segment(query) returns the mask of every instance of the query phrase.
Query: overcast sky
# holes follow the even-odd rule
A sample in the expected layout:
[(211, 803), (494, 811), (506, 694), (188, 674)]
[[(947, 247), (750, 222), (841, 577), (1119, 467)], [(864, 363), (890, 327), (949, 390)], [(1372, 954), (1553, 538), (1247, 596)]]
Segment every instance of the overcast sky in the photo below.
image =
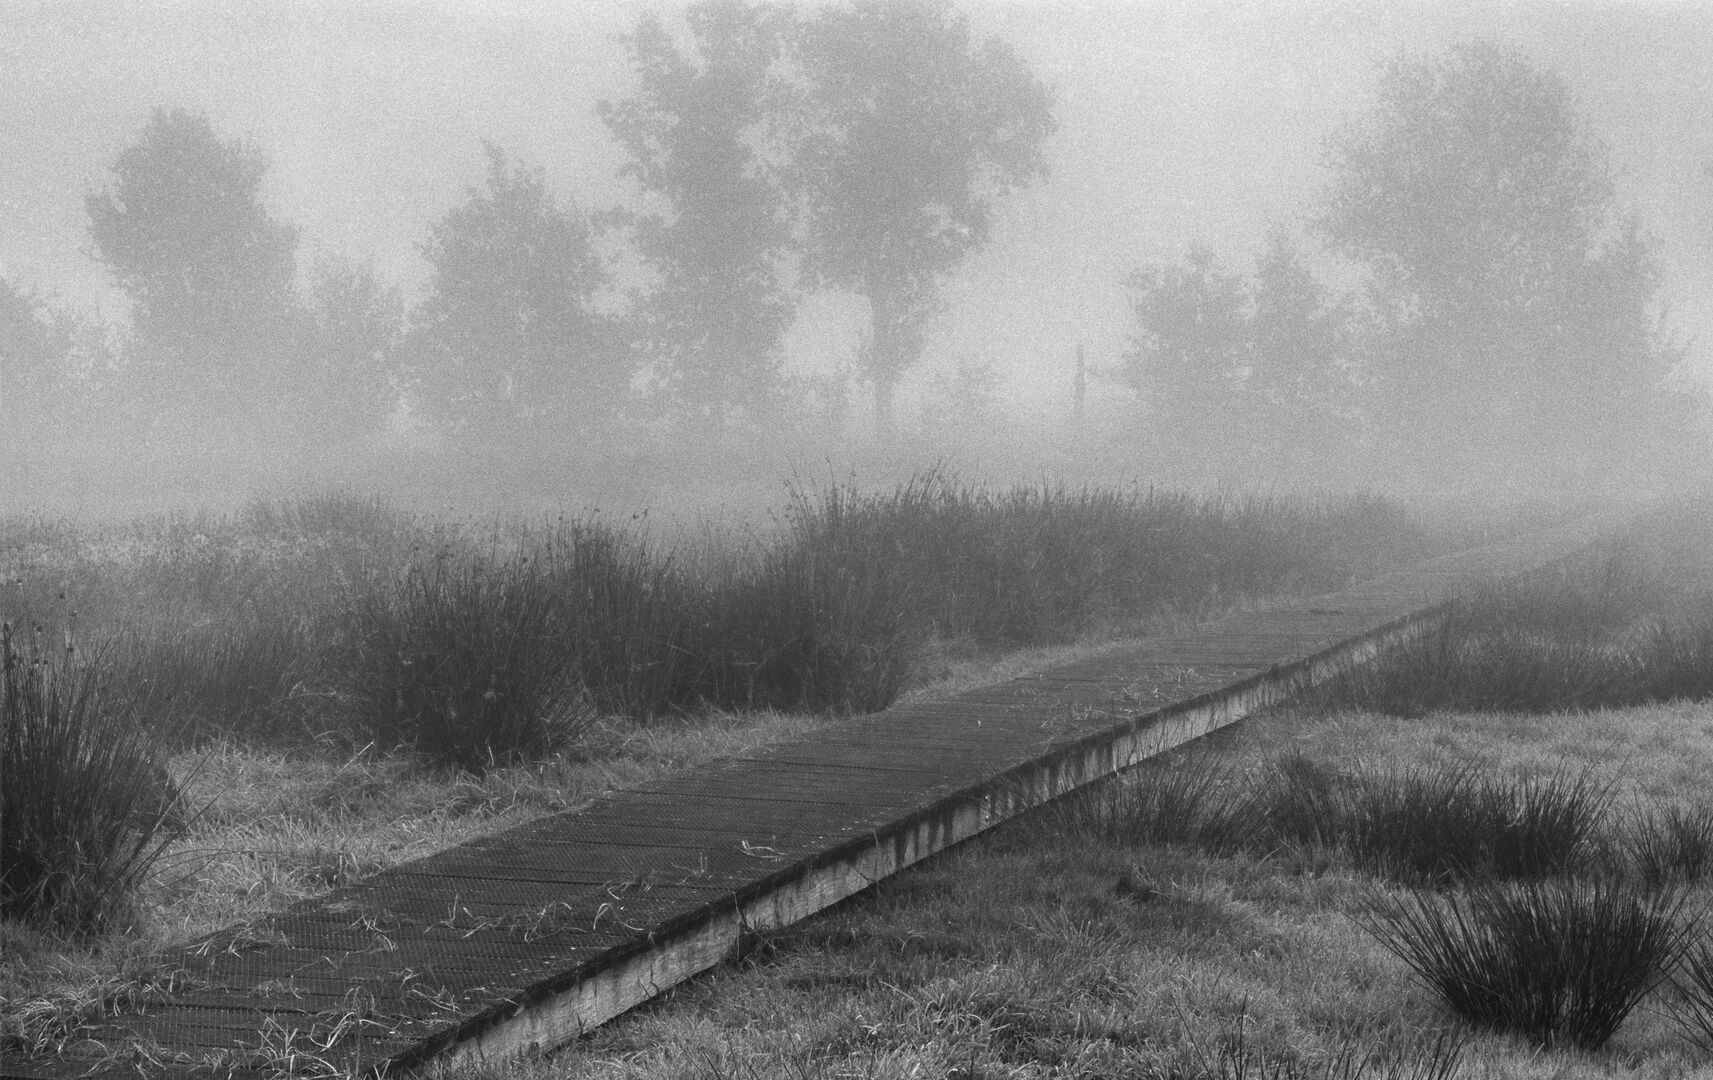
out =
[[(992, 360), (1010, 375), (1010, 392), (1066, 399), (1076, 342), (1086, 342), (1092, 362), (1109, 364), (1123, 348), (1128, 319), (1121, 281), (1138, 264), (1174, 260), (1199, 239), (1244, 270), (1270, 222), (1298, 223), (1326, 177), (1320, 168), (1325, 135), (1366, 106), (1380, 59), (1484, 36), (1560, 71), (1613, 151), (1623, 195), (1661, 242), (1677, 326), (1713, 343), (1713, 187), (1702, 170), (1713, 157), (1713, 5), (1653, 0), (1515, 4), (960, 0), (979, 34), (1004, 37), (1060, 95), (1049, 181), (1007, 203), (993, 242), (955, 283), (929, 361)], [(0, 4), (0, 122), (5, 151), (0, 157), (0, 273), (84, 308), (123, 313), (89, 256), (83, 200), (159, 105), (204, 111), (222, 135), (250, 137), (273, 161), (266, 196), (275, 214), (302, 227), (301, 266), (322, 252), (367, 257), (408, 290), (425, 275), (417, 249), (429, 226), (483, 177), (482, 138), (545, 170), (559, 195), (593, 209), (623, 201), (618, 152), (594, 112), (598, 100), (626, 96), (631, 84), (622, 48), (612, 40), (648, 8), (672, 17), (681, 4), (358, 0), (8, 3)], [(813, 364), (849, 348), (854, 321), (834, 303), (811, 306), (793, 342), (799, 363)]]

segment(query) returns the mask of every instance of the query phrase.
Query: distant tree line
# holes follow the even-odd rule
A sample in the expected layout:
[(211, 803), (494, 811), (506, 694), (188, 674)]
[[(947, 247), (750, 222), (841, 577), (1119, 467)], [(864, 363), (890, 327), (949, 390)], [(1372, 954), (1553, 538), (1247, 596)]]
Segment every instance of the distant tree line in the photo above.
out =
[[(682, 39), (649, 14), (622, 40), (637, 78), (632, 96), (598, 104), (639, 196), (629, 209), (590, 210), (552, 192), (543, 170), (485, 142), (486, 176), (428, 228), (419, 248), (430, 270), (424, 295), (412, 305), (367, 262), (321, 260), (298, 286), (298, 232), (263, 206), (264, 155), (187, 110), (158, 110), (87, 202), (91, 248), (132, 304), (123, 334), (57, 310), (25, 288), (0, 281), (0, 450), (26, 450), (32, 433), (87, 422), (157, 437), (193, 436), (213, 415), (334, 448), (369, 440), (403, 409), (431, 429), (475, 442), (528, 439), (596, 446), (630, 423), (708, 436), (810, 424), (846, 410), (844, 374), (819, 386), (787, 372), (782, 343), (805, 296), (831, 289), (866, 301), (868, 324), (849, 374), (867, 384), (880, 434), (895, 430), (895, 389), (923, 354), (948, 279), (987, 241), (997, 200), (1043, 177), (1054, 99), (1005, 42), (979, 41), (945, 0), (859, 0), (816, 8), (705, 0), (687, 9)], [(1328, 140), (1331, 182), (1309, 209), (1306, 235), (1275, 227), (1249, 274), (1225, 267), (1207, 248), (1135, 271), (1126, 282), (1135, 332), (1112, 375), (1138, 402), (1125, 437), (1145, 459), (1213, 474), (1340, 475), (1352, 460), (1575, 483), (1648, 453), (1671, 410), (1663, 379), (1683, 353), (1660, 329), (1659, 268), (1645, 233), (1619, 206), (1603, 146), (1580, 117), (1561, 78), (1480, 43), (1384, 66), (1373, 107)], [(922, 423), (950, 429), (991, 412), (1000, 374), (969, 359), (930, 386)], [(1316, 274), (1330, 265), (1355, 285), (1335, 290)]]
[(1474, 43), (1436, 57), (1395, 59), (1382, 70), (1375, 107), (1329, 140), (1332, 182), (1311, 211), (1311, 228), (1327, 251), (1361, 274), (1360, 292), (1338, 297), (1316, 281), (1297, 246), (1283, 230), (1273, 233), (1251, 279), (1226, 270), (1207, 249), (1195, 248), (1181, 264), (1141, 267), (1127, 282), (1137, 330), (1117, 374), (1141, 402), (1142, 437), (1154, 452), (1224, 467), (1265, 464), (1329, 470), (1342, 460), (1380, 458), (1447, 475), (1574, 485), (1652, 451), (1671, 404), (1662, 381), (1683, 353), (1660, 329), (1658, 264), (1638, 223), (1619, 209), (1605, 148), (1576, 113), (1564, 81), (1492, 46)]
[[(297, 286), (298, 231), (262, 203), (268, 161), (250, 142), (222, 137), (202, 114), (161, 108), (113, 164), (110, 185), (87, 196), (91, 250), (131, 302), (127, 334), (75, 382), (87, 403), (155, 435), (190, 436), (213, 416), (240, 420), (266, 433), (309, 435), (324, 444), (370, 438), (406, 403), (419, 419), (455, 437), (600, 441), (624, 418), (714, 433), (801, 421), (811, 389), (785, 372), (782, 340), (807, 292), (835, 288), (867, 299), (871, 323), (855, 374), (870, 384), (882, 433), (891, 431), (896, 381), (920, 358), (943, 283), (988, 237), (994, 200), (1042, 176), (1053, 97), (1003, 41), (975, 41), (966, 20), (943, 0), (865, 0), (812, 8), (707, 0), (689, 7), (684, 42), (647, 14), (624, 41), (638, 81), (633, 97), (598, 105), (642, 197), (636, 209), (592, 211), (552, 192), (542, 169), (485, 143), (486, 179), (430, 227), (419, 248), (430, 269), (424, 297), (412, 306), (367, 263), (322, 262)], [(69, 328), (28, 291), (0, 290), (0, 415), (12, 433), (43, 429), (71, 353)]]

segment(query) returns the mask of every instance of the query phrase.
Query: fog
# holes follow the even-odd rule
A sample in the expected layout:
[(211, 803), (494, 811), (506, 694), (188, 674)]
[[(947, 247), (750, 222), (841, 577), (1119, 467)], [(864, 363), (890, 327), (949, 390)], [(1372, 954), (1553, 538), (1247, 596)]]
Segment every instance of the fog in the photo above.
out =
[[(787, 482), (858, 471), (880, 479), (937, 461), (984, 478), (1344, 488), (1553, 496), (1666, 485), (1702, 467), (1706, 409), (1688, 393), (1710, 375), (1713, 300), (1713, 7), (1678, 2), (1474, 4), (1015, 2), (955, 0), (974, 42), (1003, 41), (1053, 95), (1043, 174), (996, 198), (988, 237), (941, 277), (919, 353), (898, 378), (894, 433), (877, 432), (870, 385), (856, 377), (871, 339), (868, 301), (849, 287), (786, 273), (797, 306), (783, 340), (781, 369), (795, 380), (789, 419), (692, 422), (660, 402), (661, 360), (641, 361), (621, 417), (593, 436), (573, 422), (475, 430), (433, 418), (409, 390), (361, 437), (324, 438), (313, 406), (271, 429), (209, 397), (164, 420), (89, 389), (139, 354), (132, 299), (96, 252), (87, 197), (115, 189), (115, 163), (163, 109), (203, 117), (219, 140), (246, 140), (266, 163), (259, 199), (276, 220), (297, 229), (294, 288), (309, 297), (317, 264), (340, 258), (396, 291), (406, 327), (420, 324), (433, 284), (428, 237), (490, 177), (484, 142), (541, 179), (556, 205), (590, 213), (660, 208), (624, 171), (628, 156), (598, 108), (639, 94), (638, 71), (621, 40), (652, 13), (687, 52), (690, 30), (680, 4), (202, 2), (20, 3), (0, 7), (0, 84), (8, 102), (0, 167), (0, 276), (78, 332), (61, 365), (24, 394), (21, 363), (0, 371), (0, 495), (9, 507), (108, 516), (172, 506), (227, 506), (252, 494), (340, 485), (393, 492), (408, 500), (469, 506), (748, 505), (777, 501)], [(1553, 394), (1518, 400), (1532, 431), (1583, 425), (1612, 451), (1561, 469), (1537, 462), (1548, 442), (1482, 458), (1497, 436), (1424, 423), (1421, 445), (1466, 444), (1442, 460), (1385, 446), (1391, 420), (1357, 403), (1328, 422), (1365, 431), (1335, 451), (1275, 449), (1259, 424), (1243, 453), (1225, 453), (1219, 404), (1164, 422), (1165, 394), (1126, 360), (1139, 349), (1135, 274), (1181, 267), (1203, 249), (1227, 277), (1251, 280), (1271, 230), (1290, 236), (1327, 296), (1363, 304), (1370, 272), (1331, 246), (1315, 223), (1336, 180), (1328, 141), (1373, 110), (1385, 63), (1402, 57), (1427, 62), (1479, 41), (1563, 81), (1574, 114), (1606, 147), (1614, 219), (1634, 215), (1659, 277), (1645, 308), (1661, 359), (1647, 389), (1671, 388), (1668, 423), (1642, 405), (1618, 419), (1555, 415)], [(616, 232), (596, 242), (613, 273), (597, 304), (621, 323), (654, 279)], [(1258, 386), (1254, 362), (1233, 360), (1232, 386)], [(1363, 383), (1363, 345), (1340, 370)], [(804, 18), (839, 5), (799, 4)], [(1584, 378), (1571, 363), (1555, 380)]]

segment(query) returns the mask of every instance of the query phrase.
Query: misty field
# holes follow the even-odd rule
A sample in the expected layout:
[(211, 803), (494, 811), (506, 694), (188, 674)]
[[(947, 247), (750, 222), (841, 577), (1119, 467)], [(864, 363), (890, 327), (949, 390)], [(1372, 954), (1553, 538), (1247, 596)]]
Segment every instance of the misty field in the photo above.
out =
[(603, 790), (956, 682), (995, 678), (1072, 653), (1078, 646), (1202, 617), (1269, 594), (1318, 590), (1482, 535), (1425, 524), (1381, 498), (1204, 497), (1147, 489), (983, 488), (932, 472), (879, 492), (838, 485), (796, 493), (764, 528), (656, 528), (644, 518), (444, 520), (419, 516), (377, 499), (330, 495), (255, 501), (231, 516), (174, 516), (99, 528), (43, 517), (0, 518), (6, 732), (0, 824), (7, 1039), (36, 1045), (71, 1016), (146, 978), (149, 950), (272, 910), (438, 848), (582, 802)]
[[(1201, 497), (1147, 489), (982, 488), (933, 472), (880, 492), (839, 485), (795, 493), (767, 529), (655, 528), (646, 519), (439, 520), (380, 501), (339, 495), (255, 501), (233, 516), (172, 517), (100, 529), (37, 517), (0, 520), (5, 612), (4, 897), (1, 1036), (9, 1046), (44, 1050), (162, 976), (149, 959), (154, 950), (319, 894), (395, 864), (719, 755), (805, 732), (903, 697), (992, 681), (1073, 657), (1080, 648), (1219, 613), (1270, 595), (1327, 590), (1380, 569), (1527, 526), (1527, 519), (1483, 516), (1481, 526), (1431, 524), (1380, 498)], [(1554, 637), (1560, 657), (1675, 655), (1686, 670), (1712, 668), (1693, 604), (1661, 616), (1673, 584), (1610, 553), (1523, 591), (1498, 591), (1458, 608), (1453, 639), (1422, 640), (1435, 658), (1492, 653), (1491, 642), (1541, 638), (1513, 628), (1519, 616), (1581, 628), (1581, 654)], [(894, 994), (889, 1009), (929, 1008), (895, 1021), (895, 1044), (847, 1032), (825, 1045), (778, 1043), (775, 1059), (698, 1019), (699, 1049), (665, 1038), (685, 1056), (638, 1063), (663, 1075), (904, 1075), (932, 1049), (985, 1068), (1000, 1028), (959, 1011), (957, 1040), (935, 1042), (945, 1003), (850, 975), (826, 978), (852, 992)], [(1076, 956), (1052, 927), (1088, 927), (1054, 879), (1086, 847), (1112, 843), (1109, 813), (1083, 808), (1075, 823), (1018, 828), (1061, 828), (1078, 841), (1015, 879), (1047, 890), (1032, 899), (995, 895), (991, 943), (956, 947), (949, 956), (1019, 956), (1052, 945), (1055, 965)], [(796, 963), (843, 964), (815, 935), (844, 919), (897, 917), (896, 898), (1016, 841), (1000, 839), (764, 947), (748, 968), (809, 942)], [(1379, 684), (1421, 713), (1441, 703), (1404, 673), (1429, 667), (1418, 654), (1377, 684), (1369, 672), (1304, 714), (1324, 724), (1375, 701)], [(671, 1014), (670, 1004), (625, 1022), (550, 1068), (602, 1072), (638, 1055), (628, 1033)], [(1277, 875), (1277, 853), (1231, 826), (1213, 850), (1180, 857), (1247, 861), (1253, 875)], [(1208, 1023), (1181, 1050), (1239, 1061)], [(1050, 1030), (1093, 1032), (1079, 989), (1073, 1009)], [(1699, 531), (1673, 551), (1655, 542), (1646, 560), (1692, 558)], [(727, 972), (679, 994), (679, 1001), (733, 989)], [(1271, 722), (1253, 725), (1255, 754), (1277, 745)], [(1057, 989), (1022, 1008), (1058, 1017)], [(974, 977), (945, 969), (947, 994)], [(1280, 1077), (1278, 1045), (1256, 1043)], [(1380, 1053), (1389, 1036), (1347, 1046)], [(751, 1035), (774, 1022), (760, 1004)], [(946, 935), (963, 916), (941, 910)], [(1166, 1047), (1153, 1035), (1131, 1049)]]
[[(1257, 716), (1211, 743), (1146, 766), (1133, 777), (1001, 829), (833, 911), (767, 938), (745, 959), (611, 1024), (552, 1060), (466, 1076), (525, 1078), (696, 1077), (706, 1080), (941, 1077), (1120, 1077), (1155, 1080), (1415, 1078), (1680, 1077), (1698, 1074), (1711, 1049), (1705, 937), (1674, 983), (1655, 984), (1601, 1050), (1581, 1050), (1567, 1032), (1545, 1051), (1527, 1035), (1461, 1021), (1361, 920), (1389, 904), (1445, 901), (1362, 867), (1347, 847), (1313, 835), (1243, 835), (1241, 814), (1184, 834), (1157, 792), (1185, 773), (1212, 781), (1195, 806), (1231, 811), (1289, 794), (1314, 777), (1350, 790), (1389, 776), (1474, 768), (1515, 789), (1569, 775), (1598, 797), (1599, 829), (1574, 850), (1589, 866), (1570, 882), (1639, 881), (1640, 836), (1674, 812), (1705, 823), (1709, 810), (1701, 779), (1713, 764), (1713, 735), (1704, 705), (1678, 705), (1548, 716), (1460, 712), (1406, 720), (1363, 711), (1280, 710)], [(1613, 892), (1640, 915), (1674, 907), (1683, 919), (1706, 907), (1706, 866), (1658, 893), (1633, 883)], [(1556, 943), (1550, 935), (1526, 960), (1547, 964)], [(1531, 896), (1525, 883), (1486, 887)], [(1630, 948), (1636, 938), (1612, 935), (1614, 948)]]
[[(487, 1078), (699, 1077), (708, 1080), (934, 1077), (1121, 1077), (1148, 1080), (1680, 1077), (1702, 1075), (1713, 1048), (1713, 931), (1705, 917), (1713, 872), (1713, 807), (1704, 781), (1713, 765), (1712, 687), (1679, 682), (1686, 655), (1706, 680), (1713, 649), (1703, 522), (1690, 532), (1602, 552), (1520, 583), (1480, 588), (1457, 602), (1445, 629), (1371, 669), (1357, 669), (1305, 702), (1264, 713), (1018, 820), (820, 916), (766, 937), (743, 959), (607, 1026), (554, 1059), (462, 1075)], [(1587, 665), (1594, 656), (1625, 677), (1628, 707), (1590, 708), (1610, 687), (1581, 681), (1582, 702), (1536, 676), (1545, 667)], [(1500, 655), (1516, 679), (1482, 681)], [(1464, 683), (1445, 657), (1463, 658)], [(1669, 577), (1650, 560), (1672, 559)]]
[[(1708, 237), (1709, 18), (1696, 4), (1352, 5), (892, 0), (489, 5), (178, 4), (0, 5), (18, 122), (0, 192), (21, 226), (0, 232), (0, 1049), (49, 1050), (163, 978), (158, 951), (416, 858), (717, 756), (1283, 597), (1331, 591), (1376, 572), (1663, 491), (1709, 490)], [(1713, 1047), (1713, 949), (1703, 924), (1713, 813), (1703, 794), (1713, 679), (1713, 515), (1655, 513), (1586, 558), (1457, 597), (1438, 626), (1283, 711), (1044, 813), (802, 927), (539, 1068), (542, 1075), (1242, 1077), (1684, 1074)], [(971, 461), (1002, 476), (1144, 477), (1193, 488), (978, 484), (914, 462)], [(1226, 483), (1378, 488), (1414, 498), (1213, 492)], [(890, 481), (771, 486), (807, 461)], [(660, 520), (641, 504), (703, 508), (702, 520)], [(484, 518), (421, 511), (430, 503), (504, 508)]]

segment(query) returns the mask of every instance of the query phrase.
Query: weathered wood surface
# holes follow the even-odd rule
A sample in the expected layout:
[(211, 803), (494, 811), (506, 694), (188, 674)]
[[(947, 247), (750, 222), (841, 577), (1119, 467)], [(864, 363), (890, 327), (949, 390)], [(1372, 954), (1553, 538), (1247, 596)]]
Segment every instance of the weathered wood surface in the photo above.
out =
[(432, 1059), (474, 1060), (555, 1046), (734, 954), (755, 931), (792, 923), (1000, 821), (1289, 696), (1342, 663), (1357, 661), (1420, 624), (1462, 581), (1538, 567), (1589, 545), (1595, 527), (1583, 522), (1460, 553), (1328, 595), (1280, 603), (942, 700), (914, 701), (807, 737), (605, 795), (583, 809), (546, 818), (411, 863), (251, 925), (213, 934), (162, 957), (176, 984), (91, 1027), (53, 1057), (0, 1056), (0, 1075), (32, 1080), (95, 1075), (252, 1076), (405, 1069)]

